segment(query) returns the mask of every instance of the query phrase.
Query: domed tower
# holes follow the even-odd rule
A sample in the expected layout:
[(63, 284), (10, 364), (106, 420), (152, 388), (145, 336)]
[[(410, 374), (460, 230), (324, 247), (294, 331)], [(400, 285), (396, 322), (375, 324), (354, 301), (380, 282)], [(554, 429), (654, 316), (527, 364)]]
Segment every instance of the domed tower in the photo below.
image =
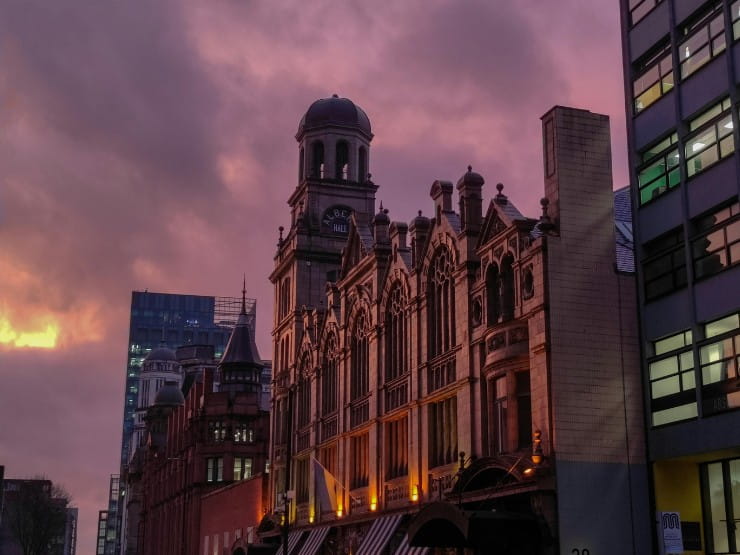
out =
[(144, 360), (139, 380), (137, 409), (134, 418), (134, 432), (132, 436), (132, 444), (129, 452), (132, 456), (143, 441), (145, 432), (145, 415), (148, 408), (154, 405), (158, 393), (167, 383), (174, 383), (179, 388), (182, 382), (181, 369), (174, 351), (160, 344), (159, 348), (151, 350)]
[[(301, 118), (296, 136), (299, 148), (298, 165), (298, 183), (289, 198), (290, 222), (287, 233), (281, 227), (274, 269), (270, 277), (275, 289), (273, 340), (273, 403), (272, 418), (287, 413), (289, 385), (295, 381), (295, 355), (304, 330), (301, 307), (325, 308), (325, 289), (327, 281), (336, 281), (339, 277), (342, 250), (346, 245), (353, 217), (367, 225), (375, 213), (375, 194), (377, 187), (370, 179), (370, 146), (373, 136), (370, 120), (364, 110), (350, 100), (334, 95), (314, 102)], [(281, 446), (277, 446), (272, 459), (277, 476), (286, 469)], [(273, 431), (281, 423), (273, 420)]]
[(219, 391), (256, 393), (255, 402), (259, 404), (259, 395), (261, 391), (261, 376), (263, 367), (249, 324), (246, 312), (246, 292), (245, 287), (242, 291), (242, 304), (241, 311), (219, 364), (220, 380)]

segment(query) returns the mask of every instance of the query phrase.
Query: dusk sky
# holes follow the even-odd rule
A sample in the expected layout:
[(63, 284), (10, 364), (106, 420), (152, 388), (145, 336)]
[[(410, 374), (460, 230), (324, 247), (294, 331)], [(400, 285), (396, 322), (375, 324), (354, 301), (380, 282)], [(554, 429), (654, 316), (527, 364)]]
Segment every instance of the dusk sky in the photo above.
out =
[(409, 221), (420, 209), (431, 214), (430, 186), (436, 178), (456, 182), (469, 164), (486, 179), (485, 203), (502, 181), (505, 194), (528, 216), (537, 217), (543, 189), (540, 116), (559, 103), (610, 115), (615, 189), (627, 184), (626, 146), (617, 0), (505, 0), (289, 1), (211, 0), (207, 2), (64, 0), (0, 0), (0, 461), (9, 477), (47, 476), (67, 487), (80, 511), (79, 554), (93, 553), (98, 510), (107, 508), (108, 475), (118, 472), (131, 290), (239, 296), (245, 272), (248, 296), (257, 298), (257, 338), (262, 358), (271, 358), (272, 290), (268, 280), (280, 225), (289, 225), (286, 201), (296, 184), (298, 149), (294, 137), (301, 116), (314, 100), (336, 94), (354, 100), (370, 117), (374, 134), (369, 167), (391, 219)]

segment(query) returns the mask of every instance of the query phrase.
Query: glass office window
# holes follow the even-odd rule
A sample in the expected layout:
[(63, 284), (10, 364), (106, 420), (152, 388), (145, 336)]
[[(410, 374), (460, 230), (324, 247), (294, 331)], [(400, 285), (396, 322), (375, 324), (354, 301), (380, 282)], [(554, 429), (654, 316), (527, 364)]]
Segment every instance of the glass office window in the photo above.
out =
[(689, 122), (689, 129), (695, 132), (686, 141), (684, 151), (688, 178), (708, 168), (719, 160), (732, 154), (734, 150), (733, 123), (729, 99), (725, 99)]
[(679, 44), (678, 51), (680, 62), (681, 79), (685, 79), (702, 67), (713, 58), (725, 50), (726, 46), (724, 31), (724, 16), (721, 2), (717, 2), (692, 23), (683, 28), (683, 34), (688, 37)]
[(663, 0), (629, 0), (630, 19), (633, 26), (640, 21), (658, 5)]
[(731, 6), (731, 17), (733, 33), (733, 37), (736, 41), (740, 36), (740, 0), (736, 0)]
[(652, 342), (655, 355), (648, 362), (648, 368), (650, 387), (652, 425), (657, 426), (696, 417), (697, 413), (695, 373), (692, 346), (692, 332), (688, 330)]
[(702, 410), (704, 415), (710, 415), (715, 413), (733, 409), (740, 408), (740, 376), (738, 372), (740, 360), (740, 330), (738, 314), (736, 314), (705, 324), (704, 329), (706, 339), (699, 345), (699, 356), (701, 368), (702, 394)]
[(661, 195), (670, 189), (676, 187), (680, 182), (680, 158), (677, 144), (677, 134), (673, 132), (670, 136), (644, 151), (641, 155), (643, 164), (638, 171), (638, 181), (640, 193), (640, 205), (645, 204)]
[(643, 247), (645, 257), (642, 262), (645, 299), (649, 301), (686, 286), (687, 280), (683, 235), (681, 227), (661, 237), (647, 243)]
[(670, 43), (666, 42), (657, 52), (652, 53), (643, 61), (636, 63), (635, 71), (640, 74), (633, 80), (633, 96), (635, 113), (637, 114), (648, 107), (674, 87), (674, 76)]
[(695, 221), (695, 230), (699, 235), (692, 240), (691, 248), (695, 279), (700, 279), (720, 272), (740, 262), (740, 206), (737, 202), (700, 218)]
[(740, 520), (740, 459), (729, 459), (701, 465), (702, 491), (702, 503), (703, 507), (705, 535), (707, 543), (706, 553), (737, 553), (740, 548), (740, 538), (738, 534), (737, 524)]

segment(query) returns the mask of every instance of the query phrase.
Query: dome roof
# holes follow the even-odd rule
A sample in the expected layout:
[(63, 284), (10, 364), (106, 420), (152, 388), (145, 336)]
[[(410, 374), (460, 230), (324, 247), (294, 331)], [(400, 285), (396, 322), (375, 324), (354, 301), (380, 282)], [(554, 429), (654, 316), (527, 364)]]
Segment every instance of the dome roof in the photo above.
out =
[(156, 348), (149, 352), (143, 361), (177, 361), (175, 351), (163, 346), (161, 346)]
[(480, 174), (476, 172), (472, 171), (472, 166), (468, 165), (468, 171), (458, 180), (457, 187), (459, 188), (463, 185), (467, 185), (482, 186), (485, 182), (484, 178)]
[(167, 381), (164, 386), (161, 387), (157, 393), (154, 401), (154, 405), (165, 406), (178, 406), (184, 404), (185, 400), (181, 390), (177, 383), (173, 381)]
[(371, 125), (368, 117), (363, 110), (349, 99), (339, 97), (335, 93), (332, 97), (317, 100), (309, 107), (301, 120), (296, 137), (299, 139), (306, 131), (329, 126), (336, 126), (350, 128), (358, 130), (368, 137), (372, 139)]

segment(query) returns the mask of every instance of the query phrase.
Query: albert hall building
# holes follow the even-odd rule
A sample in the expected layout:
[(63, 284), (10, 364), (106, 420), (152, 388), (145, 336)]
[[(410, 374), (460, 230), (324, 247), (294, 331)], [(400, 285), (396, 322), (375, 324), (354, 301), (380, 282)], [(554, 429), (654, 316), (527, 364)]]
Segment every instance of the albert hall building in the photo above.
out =
[(391, 221), (388, 210), (374, 203), (379, 186), (370, 179), (372, 128), (367, 114), (351, 100), (335, 96), (313, 102), (298, 127), (298, 184), (289, 196), (290, 222), (281, 232), (271, 277), (275, 292), (270, 487), (270, 504), (259, 530), (259, 543), (290, 555), (466, 553), (599, 555), (650, 552), (651, 538), (648, 504), (628, 190), (612, 191), (609, 119), (584, 110), (555, 107), (542, 117), (544, 173), (541, 213), (527, 218), (509, 201), (501, 184), (492, 187), (469, 166), (455, 182), (436, 180), (412, 222)]

